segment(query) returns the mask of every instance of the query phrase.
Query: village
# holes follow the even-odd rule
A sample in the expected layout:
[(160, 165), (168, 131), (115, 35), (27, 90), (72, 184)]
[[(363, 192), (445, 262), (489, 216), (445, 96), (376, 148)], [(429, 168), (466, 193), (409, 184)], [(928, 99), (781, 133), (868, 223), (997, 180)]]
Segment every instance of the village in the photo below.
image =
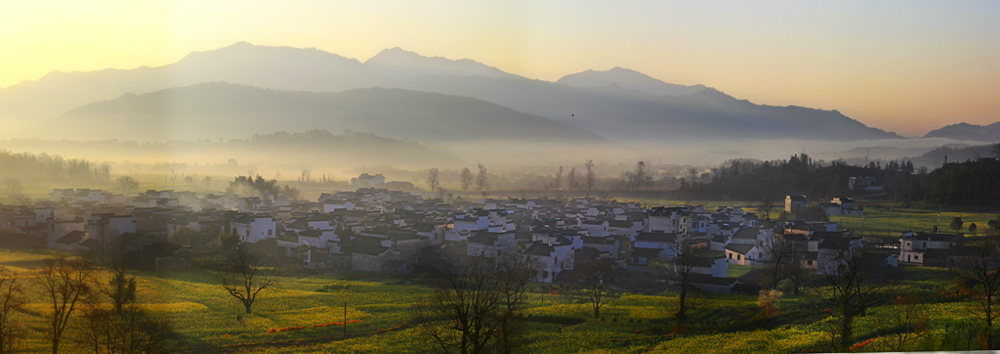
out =
[[(824, 274), (837, 271), (837, 255), (849, 248), (857, 250), (867, 247), (862, 231), (843, 229), (834, 222), (818, 220), (769, 221), (739, 206), (708, 209), (698, 206), (670, 207), (644, 207), (635, 203), (582, 198), (563, 201), (554, 199), (483, 199), (448, 203), (407, 192), (386, 189), (383, 176), (365, 174), (351, 181), (358, 190), (323, 193), (314, 201), (209, 194), (200, 196), (193, 192), (148, 190), (134, 197), (87, 189), (55, 189), (48, 200), (29, 206), (3, 205), (0, 211), (0, 228), (7, 232), (4, 247), (42, 247), (84, 254), (99, 259), (122, 254), (133, 268), (148, 270), (177, 270), (190, 268), (203, 254), (238, 245), (272, 257), (288, 270), (321, 272), (352, 271), (406, 275), (444, 260), (472, 256), (498, 257), (519, 252), (541, 266), (533, 281), (544, 283), (572, 282), (574, 271), (582, 262), (609, 260), (622, 275), (615, 286), (631, 290), (662, 291), (672, 284), (656, 274), (653, 264), (673, 260), (686, 244), (704, 247), (691, 265), (688, 286), (703, 292), (757, 294), (760, 285), (729, 276), (730, 265), (767, 266), (777, 257), (790, 257), (803, 271)], [(965, 238), (958, 236), (907, 231), (901, 234), (898, 243), (875, 242), (865, 251), (878, 254), (888, 268), (902, 263), (944, 267)], [(852, 199), (838, 197), (817, 204), (829, 215), (863, 215)], [(784, 211), (790, 214), (807, 206), (807, 196), (786, 196)], [(788, 245), (788, 254), (776, 255), (775, 241)]]

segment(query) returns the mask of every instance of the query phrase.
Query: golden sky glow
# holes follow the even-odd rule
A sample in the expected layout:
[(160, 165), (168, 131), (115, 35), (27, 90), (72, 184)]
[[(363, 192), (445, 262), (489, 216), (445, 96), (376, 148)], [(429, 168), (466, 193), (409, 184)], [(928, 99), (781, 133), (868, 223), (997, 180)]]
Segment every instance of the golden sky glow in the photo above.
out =
[(518, 1), (214, 1), (105, 0), (101, 1), (9, 1), (0, 6), (0, 88), (39, 78), (52, 70), (79, 71), (164, 65), (177, 61), (190, 52), (217, 49), (241, 40), (260, 45), (312, 47), (363, 61), (385, 48), (398, 47), (428, 56), (473, 59), (521, 76), (549, 80), (588, 69), (605, 70), (617, 66), (634, 69), (671, 83), (703, 84), (760, 104), (794, 105), (837, 110), (866, 124), (906, 135), (919, 135), (944, 125), (963, 121), (984, 125), (1000, 119), (1000, 2), (800, 2)]

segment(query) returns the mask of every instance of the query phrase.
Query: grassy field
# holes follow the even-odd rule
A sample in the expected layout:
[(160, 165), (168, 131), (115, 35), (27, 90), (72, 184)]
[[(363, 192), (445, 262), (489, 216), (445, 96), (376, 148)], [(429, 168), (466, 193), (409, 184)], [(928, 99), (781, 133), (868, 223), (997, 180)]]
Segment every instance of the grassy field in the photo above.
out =
[[(179, 352), (354, 353), (427, 353), (435, 350), (413, 325), (371, 335), (363, 334), (396, 327), (414, 320), (413, 310), (432, 290), (424, 277), (366, 276), (357, 274), (282, 276), (274, 289), (266, 292), (255, 306), (254, 315), (244, 315), (238, 303), (225, 294), (209, 271), (194, 270), (175, 272), (146, 272), (139, 274), (140, 297), (150, 311), (172, 321), (178, 340), (173, 351)], [(677, 300), (675, 293), (641, 294), (619, 294), (602, 309), (603, 319), (593, 320), (591, 309), (582, 297), (563, 291), (564, 295), (549, 294), (540, 285), (530, 298), (526, 313), (536, 317), (545, 316), (574, 320), (569, 323), (530, 322), (525, 344), (526, 353), (627, 353), (650, 352), (679, 353), (787, 353), (825, 349), (833, 319), (814, 305), (809, 295), (785, 296), (779, 302), (779, 314), (767, 318), (756, 304), (757, 296), (695, 294), (691, 325), (674, 334), (671, 310)], [(974, 348), (975, 317), (968, 314), (966, 304), (944, 294), (954, 290), (953, 276), (943, 270), (916, 267), (902, 269), (900, 278), (891, 285), (893, 293), (922, 293), (932, 302), (920, 306), (932, 314), (931, 329), (922, 348), (952, 350)], [(20, 348), (37, 354), (49, 350), (43, 335), (44, 317), (48, 312), (30, 278), (32, 269), (57, 253), (40, 250), (0, 251), (0, 263), (22, 275), (30, 301), (15, 317), (31, 330)], [(856, 336), (859, 342), (891, 332), (886, 326), (889, 307), (878, 306), (857, 321)], [(77, 328), (70, 328), (63, 346), (66, 352), (86, 352), (78, 339)], [(348, 326), (348, 333), (358, 336), (342, 340), (343, 326), (312, 327), (317, 324), (343, 321), (345, 302), (348, 320), (358, 320)], [(272, 329), (299, 326), (305, 329), (268, 333)], [(866, 349), (879, 349), (878, 339)], [(735, 274), (747, 269), (734, 269)]]
[(884, 205), (872, 204), (864, 210), (864, 216), (831, 216), (831, 221), (838, 222), (838, 227), (859, 231), (863, 229), (865, 235), (897, 237), (904, 231), (930, 232), (934, 226), (939, 225), (939, 233), (956, 233), (949, 226), (954, 217), (960, 217), (964, 223), (963, 228), (956, 232), (964, 232), (968, 237), (973, 234), (967, 229), (972, 222), (977, 225), (976, 234), (981, 235), (990, 232), (987, 222), (997, 217), (996, 213), (975, 213), (943, 210), (941, 211), (928, 209), (889, 207)]

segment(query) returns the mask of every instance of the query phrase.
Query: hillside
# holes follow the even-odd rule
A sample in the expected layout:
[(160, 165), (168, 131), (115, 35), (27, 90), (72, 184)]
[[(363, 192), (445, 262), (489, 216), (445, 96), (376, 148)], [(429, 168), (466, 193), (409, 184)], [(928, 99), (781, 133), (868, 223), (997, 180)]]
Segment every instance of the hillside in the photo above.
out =
[(949, 125), (932, 131), (925, 135), (924, 138), (948, 138), (956, 140), (969, 141), (976, 141), (991, 142), (1000, 141), (1000, 122), (998, 122), (984, 126), (964, 123)]
[(139, 95), (127, 94), (113, 100), (92, 103), (72, 110), (56, 119), (51, 130), (58, 137), (97, 139), (119, 139), (161, 141), (231, 138), (282, 131), (303, 131), (313, 129), (325, 129), (336, 132), (348, 130), (372, 133), (393, 138), (439, 142), (483, 140), (605, 141), (600, 136), (584, 130), (475, 99), (394, 89), (358, 89), (337, 93), (325, 93), (273, 90), (226, 83), (206, 83)]
[(572, 87), (591, 88), (596, 88), (612, 86), (617, 86), (646, 93), (657, 96), (672, 96), (691, 95), (707, 87), (700, 85), (687, 86), (667, 83), (631, 69), (617, 67), (606, 71), (598, 71), (590, 70), (565, 76), (556, 81), (556, 83)]

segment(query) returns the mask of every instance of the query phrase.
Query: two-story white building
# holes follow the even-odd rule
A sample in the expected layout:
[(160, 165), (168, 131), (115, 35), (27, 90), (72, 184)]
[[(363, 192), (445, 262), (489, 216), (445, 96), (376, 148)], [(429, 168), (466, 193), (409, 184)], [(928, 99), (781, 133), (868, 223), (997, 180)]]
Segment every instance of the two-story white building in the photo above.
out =
[(956, 235), (938, 234), (933, 234), (918, 232), (908, 232), (903, 233), (899, 240), (900, 243), (899, 248), (898, 262), (934, 266), (946, 266), (948, 251), (956, 246), (960, 236)]
[(645, 224), (647, 232), (660, 232), (680, 234), (686, 233), (689, 225), (689, 220), (690, 215), (685, 208), (673, 207), (655, 207), (648, 211)]
[(268, 238), (275, 238), (277, 230), (276, 222), (270, 216), (262, 215), (244, 214), (234, 219), (231, 223), (231, 227), (239, 238), (240, 242), (256, 243)]
[(560, 244), (539, 242), (535, 242), (527, 245), (524, 254), (535, 261), (540, 265), (540, 272), (537, 273), (535, 281), (549, 283), (551, 283), (561, 271), (573, 269), (574, 259), (574, 251), (571, 243)]

